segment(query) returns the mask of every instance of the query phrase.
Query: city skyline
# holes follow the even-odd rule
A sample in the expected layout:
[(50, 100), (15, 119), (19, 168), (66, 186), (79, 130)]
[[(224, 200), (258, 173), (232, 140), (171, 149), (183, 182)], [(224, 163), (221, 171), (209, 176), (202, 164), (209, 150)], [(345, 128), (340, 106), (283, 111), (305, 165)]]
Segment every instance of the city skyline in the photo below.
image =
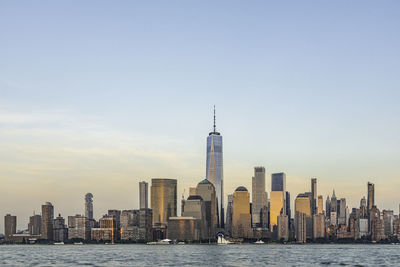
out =
[[(244, 186), (251, 195), (254, 166), (265, 166), (266, 191), (270, 196), (270, 174), (284, 172), (292, 207), (297, 194), (310, 191), (309, 178), (318, 178), (318, 194), (326, 198), (335, 189), (339, 199), (345, 196), (348, 207), (357, 207), (363, 196), (368, 197), (364, 188), (367, 181), (375, 184), (375, 205), (397, 211), (400, 167), (399, 80), (400, 45), (398, 12), (400, 4), (395, 1), (380, 5), (373, 2), (299, 3), (238, 2), (166, 3), (161, 1), (157, 4), (133, 2), (114, 4), (105, 2), (61, 3), (18, 1), (1, 1), (0, 6), (0, 58), (0, 218), (9, 213), (20, 218), (28, 218), (35, 212), (39, 215), (41, 205), (49, 200), (54, 206), (54, 214), (83, 214), (82, 196), (90, 191), (94, 196), (94, 217), (98, 218), (108, 209), (129, 209), (139, 207), (138, 182), (158, 177), (170, 177), (178, 180), (178, 197), (205, 178), (206, 150), (205, 136), (212, 131), (212, 106), (216, 105), (218, 112), (218, 130), (224, 135), (224, 204), (237, 187)], [(18, 220), (18, 229), (26, 228), (26, 223)]]

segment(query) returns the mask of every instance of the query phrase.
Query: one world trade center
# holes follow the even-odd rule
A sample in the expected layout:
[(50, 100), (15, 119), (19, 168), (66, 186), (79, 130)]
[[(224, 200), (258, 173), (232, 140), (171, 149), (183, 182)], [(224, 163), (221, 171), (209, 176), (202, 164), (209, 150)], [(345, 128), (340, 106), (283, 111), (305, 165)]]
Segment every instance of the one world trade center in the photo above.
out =
[(222, 141), (222, 137), (219, 132), (216, 131), (215, 116), (215, 105), (214, 108), (214, 119), (213, 132), (210, 132), (207, 138), (207, 144), (206, 175), (206, 179), (210, 181), (214, 185), (216, 192), (217, 202), (217, 206), (218, 228), (224, 228), (224, 208), (223, 177), (223, 156)]

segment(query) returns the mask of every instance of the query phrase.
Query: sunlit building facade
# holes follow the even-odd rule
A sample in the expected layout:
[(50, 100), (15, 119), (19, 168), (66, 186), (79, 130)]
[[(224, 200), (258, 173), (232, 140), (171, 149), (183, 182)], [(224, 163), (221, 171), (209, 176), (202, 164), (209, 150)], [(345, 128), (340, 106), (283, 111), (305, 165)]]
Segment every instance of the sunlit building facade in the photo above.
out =
[(207, 138), (207, 146), (206, 169), (206, 179), (210, 181), (214, 186), (216, 191), (217, 201), (217, 208), (218, 226), (224, 229), (224, 202), (223, 179), (223, 154), (222, 137), (219, 132), (216, 131), (215, 120), (215, 108), (214, 111), (214, 127), (213, 132), (210, 132)]
[(286, 193), (286, 174), (284, 173), (275, 173), (271, 175), (271, 183), (270, 206), (270, 227), (273, 231), (273, 227), (277, 225), (277, 217), (281, 214), (286, 214), (286, 203), (285, 199)]
[(298, 214), (304, 214), (305, 221), (306, 237), (307, 238), (312, 238), (312, 231), (313, 227), (312, 224), (311, 209), (311, 205), (312, 197), (311, 193), (302, 193), (304, 194), (300, 194), (296, 197), (295, 204), (295, 211), (298, 220), (299, 218), (303, 219), (303, 217), (299, 217)]
[(151, 207), (153, 214), (153, 225), (158, 224), (167, 224), (168, 218), (177, 216), (177, 179), (168, 179), (156, 178), (152, 179), (151, 192)]
[(250, 237), (251, 233), (251, 227), (250, 204), (250, 195), (248, 191), (245, 187), (241, 186), (234, 191), (233, 197), (233, 203), (232, 226), (232, 236), (236, 238), (243, 238)]

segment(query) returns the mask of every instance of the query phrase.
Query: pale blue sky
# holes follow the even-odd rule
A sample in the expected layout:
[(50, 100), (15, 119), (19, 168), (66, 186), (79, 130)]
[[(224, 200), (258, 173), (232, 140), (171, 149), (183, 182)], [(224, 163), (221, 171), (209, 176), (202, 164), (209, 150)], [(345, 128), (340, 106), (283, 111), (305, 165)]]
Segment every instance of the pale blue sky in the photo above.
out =
[(308, 190), (311, 177), (318, 177), (319, 192), (325, 196), (335, 187), (338, 197), (347, 197), (350, 208), (359, 204), (360, 198), (366, 194), (366, 182), (370, 180), (376, 184), (378, 207), (398, 210), (400, 178), (399, 74), (400, 66), (400, 2), (396, 1), (81, 1), (0, 1), (0, 180), (0, 217), (9, 212), (18, 215), (19, 228), (24, 228), (30, 213), (46, 201), (51, 201), (63, 216), (83, 212), (83, 195), (89, 191), (94, 194), (96, 219), (110, 208), (137, 208), (137, 181), (158, 177), (178, 178), (179, 193), (205, 177), (205, 139), (212, 126), (212, 105), (217, 105), (217, 128), (224, 135), (225, 193), (231, 193), (238, 185), (245, 185), (250, 191), (253, 166), (266, 165), (268, 192), (270, 188), (270, 172), (287, 172), (287, 184), (293, 198), (300, 192)]

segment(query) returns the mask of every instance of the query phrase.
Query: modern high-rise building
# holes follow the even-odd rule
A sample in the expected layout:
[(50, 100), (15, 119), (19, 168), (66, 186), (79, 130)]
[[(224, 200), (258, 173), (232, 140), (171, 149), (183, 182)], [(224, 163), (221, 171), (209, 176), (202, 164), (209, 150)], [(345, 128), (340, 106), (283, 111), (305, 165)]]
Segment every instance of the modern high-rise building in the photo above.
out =
[(53, 205), (49, 202), (46, 202), (42, 207), (42, 213), (41, 232), (41, 237), (42, 239), (53, 240), (53, 227), (54, 213), (54, 209)]
[(311, 202), (312, 208), (312, 215), (317, 214), (318, 210), (317, 209), (317, 180), (316, 178), (312, 178), (311, 181), (311, 186), (312, 204)]
[(4, 218), (4, 226), (5, 240), (7, 241), (11, 240), (13, 234), (17, 233), (16, 232), (17, 217), (9, 214), (7, 214)]
[(153, 178), (152, 180), (151, 191), (151, 207), (153, 214), (153, 225), (157, 224), (161, 224), (166, 225), (169, 217), (177, 217), (177, 179), (171, 179)]
[(322, 213), (318, 213), (313, 216), (313, 239), (325, 238), (325, 217)]
[(273, 228), (273, 227), (277, 225), (277, 217), (282, 214), (286, 214), (286, 205), (285, 201), (286, 191), (286, 177), (285, 173), (281, 172), (283, 173), (275, 173), (271, 175), (271, 184), (270, 207), (270, 227), (272, 232)]
[(265, 167), (254, 167), (254, 177), (252, 177), (252, 227), (254, 228), (261, 227), (266, 228), (267, 224), (265, 220), (262, 220), (262, 216), (263, 210), (267, 206), (268, 202), (268, 198), (267, 194), (265, 190)]
[(148, 183), (144, 181), (140, 182), (139, 183), (139, 195), (140, 209), (147, 209), (148, 207)]
[(367, 207), (368, 215), (370, 211), (375, 204), (374, 197), (374, 184), (369, 182), (368, 183), (367, 185), (368, 189), (367, 203)]
[(66, 225), (65, 224), (65, 220), (59, 213), (59, 215), (58, 217), (54, 219), (53, 226), (53, 240), (57, 242), (63, 242), (67, 240), (68, 238), (68, 229)]
[(226, 214), (226, 225), (225, 229), (229, 236), (230, 235), (231, 237), (232, 233), (232, 224), (233, 206), (233, 194), (229, 194), (228, 197), (227, 209)]
[(34, 216), (30, 216), (28, 227), (29, 233), (31, 235), (40, 235), (41, 233), (41, 220), (42, 220), (40, 215), (32, 215)]
[(345, 198), (341, 198), (338, 202), (338, 224), (343, 225), (347, 224), (346, 223), (346, 200)]
[(80, 215), (77, 215), (73, 216), (68, 216), (68, 238), (72, 240), (90, 240), (91, 236), (91, 227), (89, 219), (85, 216)]
[(288, 217), (289, 225), (290, 227), (290, 221), (292, 217), (291, 216), (291, 201), (290, 194), (287, 190), (286, 192), (286, 196), (285, 200), (286, 204), (286, 214)]
[(216, 131), (215, 116), (215, 106), (214, 108), (214, 121), (213, 132), (210, 132), (207, 138), (207, 146), (206, 169), (206, 179), (210, 181), (214, 186), (216, 190), (217, 200), (217, 209), (218, 223), (218, 227), (224, 228), (224, 202), (223, 179), (223, 152), (222, 137), (220, 133)]
[(323, 214), (323, 197), (324, 196), (320, 195), (318, 197), (318, 204), (317, 206), (318, 214)]
[(93, 195), (91, 193), (87, 193), (85, 196), (85, 215), (87, 219), (92, 220), (93, 218)]
[(195, 195), (190, 195), (185, 203), (184, 213), (183, 211), (182, 216), (183, 217), (191, 217), (195, 218), (196, 222), (196, 229), (199, 234), (199, 238), (201, 239), (205, 239), (210, 238), (208, 229), (207, 225), (206, 214), (206, 209), (205, 204), (201, 196)]
[[(216, 210), (217, 206), (216, 199), (216, 194), (214, 186), (211, 182), (205, 179), (203, 181), (199, 182), (196, 188), (196, 195), (200, 196), (203, 200), (205, 205), (205, 210), (206, 214), (205, 217), (206, 219), (208, 232), (208, 236), (213, 236), (216, 234), (217, 220), (217, 214)], [(227, 225), (228, 223), (228, 214), (227, 216)], [(229, 204), (228, 207), (229, 209)]]
[(289, 238), (289, 219), (287, 215), (281, 214), (283, 215), (279, 215), (277, 220), (278, 224), (277, 225), (278, 229), (277, 234), (278, 240), (280, 240), (287, 241)]
[(248, 191), (245, 187), (241, 186), (234, 191), (233, 197), (233, 203), (232, 226), (232, 236), (236, 238), (243, 238), (250, 237), (251, 231), (251, 226), (250, 203), (250, 195)]
[(301, 194), (298, 194), (295, 201), (295, 212), (296, 216), (295, 220), (300, 218), (301, 219), (304, 217), (299, 217), (298, 214), (304, 214), (305, 218), (306, 228), (306, 237), (308, 238), (312, 238), (312, 230), (313, 228), (311, 214), (311, 208), (312, 194), (310, 193), (305, 193)]

